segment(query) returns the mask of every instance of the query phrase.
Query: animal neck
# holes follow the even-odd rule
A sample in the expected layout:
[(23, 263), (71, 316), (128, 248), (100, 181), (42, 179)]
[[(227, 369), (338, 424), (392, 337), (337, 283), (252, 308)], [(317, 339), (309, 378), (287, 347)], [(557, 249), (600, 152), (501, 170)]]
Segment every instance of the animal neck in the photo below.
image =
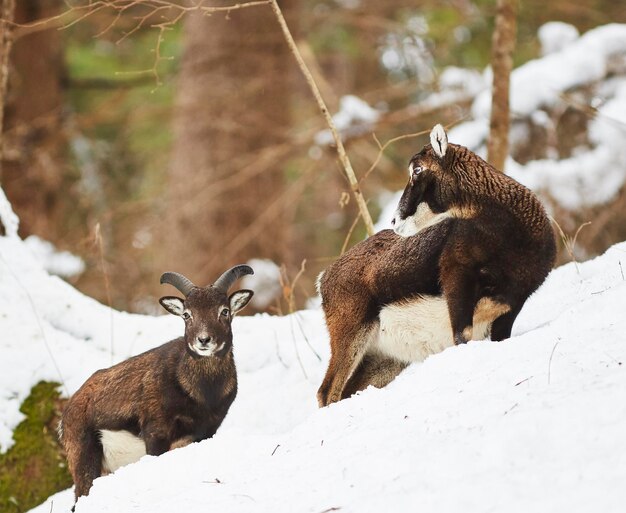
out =
[(545, 228), (545, 212), (541, 204), (532, 192), (524, 186), (496, 169), (488, 163), (464, 147), (455, 145), (449, 145), (454, 147), (454, 153), (451, 157), (450, 165), (454, 175), (455, 185), (442, 183), (441, 195), (445, 197), (448, 191), (459, 191), (448, 199), (448, 205), (455, 207), (465, 214), (460, 217), (472, 217), (480, 212), (481, 208), (486, 204), (497, 205), (507, 211), (532, 233), (542, 233)]
[(181, 386), (188, 395), (198, 402), (204, 402), (207, 395), (207, 391), (222, 387), (224, 382), (236, 375), (234, 359), (232, 349), (225, 357), (201, 356), (192, 353), (187, 347), (187, 351), (182, 351), (177, 370), (178, 380)]

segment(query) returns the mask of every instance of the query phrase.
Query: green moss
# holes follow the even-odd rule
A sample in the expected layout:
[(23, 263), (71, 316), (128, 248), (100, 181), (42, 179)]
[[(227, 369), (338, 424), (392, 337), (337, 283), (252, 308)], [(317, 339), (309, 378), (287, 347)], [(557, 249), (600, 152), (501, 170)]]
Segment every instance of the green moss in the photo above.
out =
[(17, 427), (14, 432), (15, 444), (5, 453), (0, 455), (0, 511), (4, 513), (19, 513), (28, 510), (44, 501), (50, 495), (71, 486), (72, 482), (57, 439), (56, 426), (59, 416), (59, 394), (56, 383), (40, 382), (31, 390), (31, 394), (24, 402), (20, 410), (26, 417)]

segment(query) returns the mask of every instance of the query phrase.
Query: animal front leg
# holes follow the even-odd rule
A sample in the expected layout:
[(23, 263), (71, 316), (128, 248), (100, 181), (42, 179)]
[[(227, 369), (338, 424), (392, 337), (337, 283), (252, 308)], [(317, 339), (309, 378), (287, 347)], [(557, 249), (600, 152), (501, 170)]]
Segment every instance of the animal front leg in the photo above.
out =
[(143, 429), (143, 437), (146, 448), (146, 454), (157, 456), (166, 452), (170, 449), (172, 442), (171, 438), (167, 432), (160, 425), (150, 424)]
[(521, 309), (521, 305), (514, 308), (497, 318), (493, 323), (491, 331), (491, 339), (495, 341), (501, 341), (510, 337), (513, 324)]
[(444, 274), (445, 278), (443, 281), (443, 291), (447, 301), (451, 324), (454, 344), (457, 345), (466, 343), (472, 338), (473, 328), (473, 321), (474, 311), (477, 303), (476, 292), (476, 283), (463, 269), (459, 269), (452, 272)]

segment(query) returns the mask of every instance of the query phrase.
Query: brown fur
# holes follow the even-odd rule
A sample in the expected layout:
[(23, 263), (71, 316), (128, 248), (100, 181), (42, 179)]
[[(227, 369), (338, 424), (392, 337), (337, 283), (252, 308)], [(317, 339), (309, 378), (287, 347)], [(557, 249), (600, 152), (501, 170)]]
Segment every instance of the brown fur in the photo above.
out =
[(551, 230), (543, 207), (534, 193), (518, 182), (495, 168), (465, 147), (449, 143), (446, 155), (442, 162), (426, 148), (426, 154), (423, 158), (433, 173), (437, 175), (438, 193), (442, 204), (447, 204), (449, 209), (458, 209), (465, 213), (471, 212), (471, 215), (458, 216), (470, 218), (478, 216), (485, 211), (503, 210), (517, 221), (518, 227), (528, 231), (532, 236), (540, 238), (544, 236), (546, 227)]
[[(321, 407), (368, 385), (376, 383), (375, 366), (364, 370), (361, 361), (369, 358), (368, 345), (377, 332), (379, 311), (387, 304), (411, 299), (421, 295), (444, 296), (447, 301), (455, 344), (464, 343), (471, 336), (475, 313), (483, 321), (492, 321), (491, 338), (497, 341), (509, 337), (513, 323), (527, 297), (542, 283), (553, 265), (555, 253), (554, 235), (547, 216), (540, 202), (530, 190), (498, 171), (463, 146), (449, 144), (442, 159), (429, 145), (411, 159), (412, 175), (400, 202), (396, 218), (403, 220), (413, 215), (419, 205), (427, 205), (433, 215), (448, 213), (432, 226), (427, 216), (420, 217), (423, 228), (414, 236), (402, 237), (386, 229), (353, 247), (329, 267), (320, 281), (320, 291), (331, 343), (331, 357), (326, 375), (317, 395)], [(491, 307), (477, 311), (478, 304)], [(390, 380), (388, 372), (382, 381)]]
[(198, 441), (213, 436), (223, 420), (236, 395), (237, 389), (236, 371), (232, 352), (222, 359), (201, 357), (191, 353), (182, 337), (109, 368), (95, 372), (73, 396), (66, 407), (62, 419), (62, 442), (66, 450), (69, 467), (76, 486), (75, 496), (87, 495), (93, 480), (101, 475), (102, 459), (102, 448), (99, 441), (99, 431), (103, 429), (128, 431), (144, 440), (147, 454), (159, 455), (185, 440)]
[(247, 266), (238, 266), (228, 271), (212, 286), (202, 288), (196, 287), (180, 274), (171, 280), (172, 273), (166, 273), (162, 282), (172, 283), (185, 293), (185, 299), (169, 296), (160, 299), (161, 303), (169, 312), (179, 316), (185, 320), (185, 335), (106, 369), (95, 372), (82, 386), (67, 403), (60, 426), (60, 437), (67, 454), (68, 463), (75, 485), (75, 497), (87, 495), (94, 480), (105, 470), (101, 431), (126, 431), (142, 440), (148, 455), (159, 455), (174, 448), (212, 437), (222, 423), (237, 393), (237, 376), (232, 350), (232, 316), (247, 304), (253, 293), (248, 290), (241, 290), (227, 296), (227, 288), (240, 274), (249, 274), (253, 271)]

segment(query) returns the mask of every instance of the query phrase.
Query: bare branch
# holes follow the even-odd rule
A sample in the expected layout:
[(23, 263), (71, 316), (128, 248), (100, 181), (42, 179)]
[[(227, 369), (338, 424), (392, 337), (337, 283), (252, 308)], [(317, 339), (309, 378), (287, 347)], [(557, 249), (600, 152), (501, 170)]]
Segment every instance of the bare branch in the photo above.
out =
[(288, 45), (297, 62), (300, 69), (316, 100), (320, 109), (324, 116), (329, 127), (336, 145), (339, 158), (350, 184), (353, 194), (369, 235), (374, 235), (374, 227), (372, 219), (370, 215), (358, 181), (335, 125), (328, 109), (321, 95), (320, 91), (302, 57), (285, 20), (281, 10), (276, 0), (270, 0), (270, 5), (275, 14)]

